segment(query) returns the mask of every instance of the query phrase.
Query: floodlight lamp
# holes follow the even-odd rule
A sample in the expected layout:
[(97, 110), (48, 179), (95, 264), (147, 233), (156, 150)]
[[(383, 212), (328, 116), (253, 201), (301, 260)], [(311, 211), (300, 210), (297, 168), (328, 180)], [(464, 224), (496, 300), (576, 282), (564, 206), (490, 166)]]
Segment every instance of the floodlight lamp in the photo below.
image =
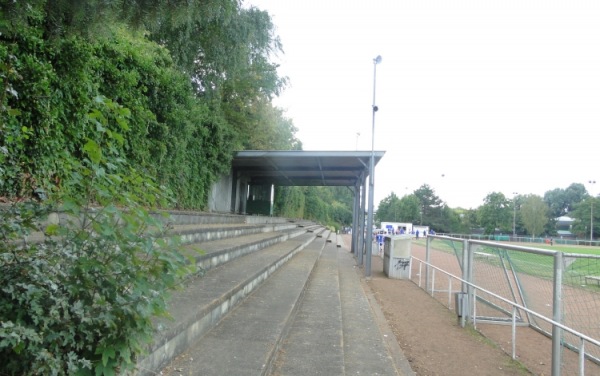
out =
[(382, 62), (382, 58), (381, 55), (379, 55), (375, 58), (374, 59), (374, 63), (376, 64), (380, 64)]

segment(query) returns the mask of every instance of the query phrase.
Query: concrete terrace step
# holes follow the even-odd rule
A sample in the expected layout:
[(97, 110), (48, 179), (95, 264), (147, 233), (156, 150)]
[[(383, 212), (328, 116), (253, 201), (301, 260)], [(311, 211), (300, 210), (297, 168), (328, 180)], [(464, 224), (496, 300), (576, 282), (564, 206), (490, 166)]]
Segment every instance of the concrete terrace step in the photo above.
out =
[(243, 303), (216, 327), (195, 343), (183, 354), (161, 371), (162, 375), (177, 375), (181, 373), (187, 375), (263, 375), (269, 369), (280, 342), (285, 336), (288, 326), (305, 290), (305, 286), (326, 242), (324, 238), (318, 238), (312, 242), (302, 251), (275, 273)]
[[(163, 375), (262, 375), (414, 375), (405, 359), (390, 355), (394, 351), (389, 343), (397, 343), (385, 340), (377, 322), (376, 315), (362, 286), (353, 256), (347, 249), (338, 247), (339, 237), (327, 231), (322, 236), (316, 239), (273, 275), (215, 327), (198, 340), (180, 356), (159, 372)], [(387, 335), (393, 337), (391, 330)]]
[(234, 224), (205, 224), (175, 225), (169, 232), (169, 234), (179, 236), (182, 244), (187, 244), (203, 242), (220, 239), (236, 237), (259, 233), (280, 231), (298, 228), (297, 224), (291, 223), (273, 223), (245, 224), (238, 223)]
[(312, 233), (304, 233), (288, 240), (279, 242), (266, 248), (256, 251), (245, 257), (239, 257), (209, 271), (202, 277), (189, 281), (183, 289), (175, 293), (169, 305), (169, 310), (174, 320), (157, 320), (156, 324), (159, 330), (155, 335), (155, 340), (149, 351), (149, 355), (142, 359), (138, 363), (139, 374), (144, 375), (154, 374), (168, 362), (187, 348), (206, 332), (218, 324), (221, 318), (225, 315), (290, 259), (315, 239), (316, 235)]
[[(410, 367), (405, 367), (402, 358), (397, 361), (390, 353), (379, 328), (367, 297), (361, 285), (353, 257), (347, 250), (338, 248), (336, 242), (326, 244), (322, 255), (309, 283), (305, 296), (288, 337), (281, 348), (278, 358), (274, 363), (276, 367), (271, 374), (276, 375), (409, 375)], [(334, 235), (329, 239), (342, 240)]]
[(247, 216), (242, 215), (214, 213), (187, 211), (158, 211), (151, 213), (154, 217), (162, 221), (177, 225), (202, 224), (236, 224), (247, 223)]
[(344, 375), (344, 361), (342, 323), (342, 314), (340, 296), (339, 276), (337, 262), (337, 250), (334, 244), (329, 241), (331, 237), (336, 238), (334, 233), (326, 242), (321, 256), (308, 282), (305, 294), (297, 313), (292, 321), (290, 330), (282, 345), (274, 364), (272, 374), (279, 375)]
[(374, 298), (371, 304), (361, 284), (359, 273), (361, 276), (363, 271), (356, 267), (356, 262), (351, 253), (344, 248), (340, 235), (337, 240), (342, 242), (342, 248), (338, 248), (337, 257), (339, 272), (340, 297), (341, 301), (343, 332), (345, 375), (414, 375), (408, 362), (402, 353), (391, 330), (384, 334), (378, 324), (377, 317), (384, 322), (385, 319)]
[[(191, 255), (195, 260), (197, 267), (204, 271), (207, 271), (234, 259), (256, 251), (301, 235), (307, 233), (306, 229), (298, 228), (293, 228), (275, 232), (264, 232), (238, 237), (221, 239), (212, 241), (191, 244), (186, 246), (187, 254)], [(314, 234), (318, 234), (325, 230), (321, 225), (319, 228), (314, 230)]]

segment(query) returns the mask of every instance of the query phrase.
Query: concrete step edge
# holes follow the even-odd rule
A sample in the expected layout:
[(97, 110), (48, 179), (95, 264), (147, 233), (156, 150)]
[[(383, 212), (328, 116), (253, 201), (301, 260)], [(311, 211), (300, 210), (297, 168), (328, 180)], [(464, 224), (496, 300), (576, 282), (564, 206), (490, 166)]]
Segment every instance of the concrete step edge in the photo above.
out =
[[(264, 375), (269, 369), (282, 341), (287, 335), (287, 331), (300, 304), (308, 282), (324, 246), (326, 242), (313, 236), (313, 241), (305, 246), (302, 251), (280, 268), (222, 321), (219, 325), (202, 337), (166, 368), (159, 370), (164, 375), (178, 375), (182, 372), (191, 375), (230, 375), (247, 374)], [(252, 344), (246, 347), (247, 339), (252, 337)], [(259, 331), (258, 336), (254, 335), (253, 331)], [(244, 348), (236, 351), (235, 346)], [(258, 317), (262, 323), (256, 322)]]
[(237, 258), (244, 256), (276, 244), (296, 237), (306, 233), (303, 229), (292, 229), (287, 231), (270, 233), (264, 237), (250, 242), (233, 245), (229, 245), (216, 249), (213, 247), (217, 244), (211, 244), (212, 248), (206, 252), (202, 247), (202, 243), (198, 243), (192, 244), (199, 248), (204, 253), (194, 256), (196, 267), (203, 272), (206, 272)]
[(219, 225), (212, 225), (208, 226), (200, 225), (180, 226), (173, 228), (169, 233), (178, 237), (182, 245), (222, 239), (242, 236), (264, 232), (282, 231), (297, 228), (292, 224), (283, 223), (281, 224), (265, 224)]
[[(199, 308), (171, 328), (161, 333), (156, 342), (150, 346), (148, 355), (138, 361), (139, 375), (151, 375), (184, 350), (194, 341), (216, 325), (225, 315), (267, 279), (273, 273), (314, 240), (314, 236), (309, 235), (300, 243), (269, 264), (264, 266), (243, 281), (228, 289), (226, 293), (213, 298), (211, 303)], [(211, 272), (218, 272), (219, 267)]]

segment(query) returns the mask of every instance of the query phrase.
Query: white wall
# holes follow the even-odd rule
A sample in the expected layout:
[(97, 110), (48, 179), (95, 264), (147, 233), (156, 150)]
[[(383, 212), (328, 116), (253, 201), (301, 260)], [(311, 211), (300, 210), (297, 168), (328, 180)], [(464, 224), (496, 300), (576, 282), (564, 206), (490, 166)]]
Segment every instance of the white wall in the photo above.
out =
[(231, 174), (226, 175), (222, 175), (218, 181), (214, 183), (209, 194), (208, 201), (208, 210), (211, 212), (218, 212), (227, 213), (231, 212), (231, 200), (232, 178)]

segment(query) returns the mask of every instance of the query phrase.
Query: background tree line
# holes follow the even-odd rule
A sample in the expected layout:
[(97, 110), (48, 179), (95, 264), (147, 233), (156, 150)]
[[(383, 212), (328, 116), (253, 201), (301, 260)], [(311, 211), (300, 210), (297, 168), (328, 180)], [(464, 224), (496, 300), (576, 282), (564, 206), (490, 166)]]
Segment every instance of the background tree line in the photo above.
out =
[(543, 197), (532, 194), (516, 194), (511, 199), (500, 192), (492, 192), (485, 197), (482, 205), (475, 209), (450, 208), (437, 196), (432, 188), (425, 184), (411, 194), (400, 198), (393, 192), (380, 202), (375, 216), (376, 222), (381, 223), (382, 221), (405, 222), (427, 225), (440, 233), (461, 233), (468, 234), (474, 232), (512, 234), (514, 229), (518, 235), (539, 236), (557, 236), (556, 218), (566, 215), (575, 219), (571, 230), (576, 236), (586, 238), (590, 233), (590, 225), (592, 221), (594, 238), (600, 229), (600, 201), (588, 193), (583, 184), (575, 182), (565, 189), (557, 188), (546, 192)]

